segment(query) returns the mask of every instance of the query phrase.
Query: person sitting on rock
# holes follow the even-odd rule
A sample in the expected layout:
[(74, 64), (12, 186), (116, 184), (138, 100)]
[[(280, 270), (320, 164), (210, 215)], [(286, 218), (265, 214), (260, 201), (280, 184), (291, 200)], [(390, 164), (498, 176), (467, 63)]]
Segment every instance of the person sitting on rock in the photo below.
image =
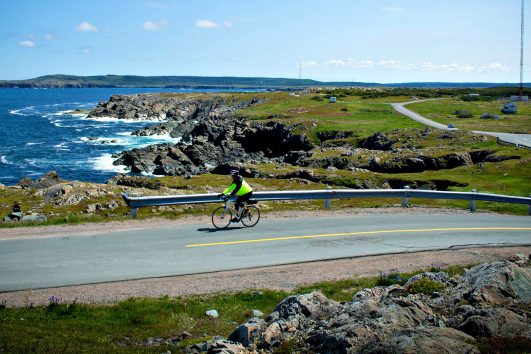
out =
[(224, 197), (233, 197), (235, 194), (237, 197), (235, 203), (236, 211), (237, 209), (237, 217), (232, 218), (230, 222), (238, 222), (241, 218), (243, 211), (244, 213), (243, 206), (244, 202), (247, 202), (252, 196), (252, 189), (248, 183), (242, 177), (237, 169), (233, 169), (235, 170), (231, 170), (230, 174), (232, 178), (232, 184), (220, 194), (219, 193), (218, 198)]
[(12, 207), (12, 211), (9, 215), (9, 216), (12, 220), (17, 219), (15, 220), (20, 220), (22, 216), (21, 208), (19, 202), (17, 201), (16, 200)]

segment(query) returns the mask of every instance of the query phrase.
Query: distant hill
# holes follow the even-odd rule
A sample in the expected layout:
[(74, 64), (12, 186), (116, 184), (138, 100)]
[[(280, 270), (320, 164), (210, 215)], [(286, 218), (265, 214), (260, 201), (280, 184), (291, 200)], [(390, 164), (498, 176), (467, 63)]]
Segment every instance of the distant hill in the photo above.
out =
[[(325, 87), (329, 86), (340, 87), (412, 87), (449, 88), (472, 87), (477, 88), (507, 86), (519, 86), (514, 83), (460, 83), (438, 82), (419, 82), (386, 84), (359, 82), (324, 82), (307, 79), (272, 78), (250, 77), (212, 77), (190, 76), (144, 76), (122, 75), (80, 76), (57, 74), (59, 75), (48, 75), (26, 80), (0, 80), (0, 88), (66, 88), (123, 87), (178, 88), (194, 88), (198, 89), (213, 88), (252, 88), (275, 89), (293, 89), (311, 87)], [(531, 86), (527, 82), (525, 86)]]

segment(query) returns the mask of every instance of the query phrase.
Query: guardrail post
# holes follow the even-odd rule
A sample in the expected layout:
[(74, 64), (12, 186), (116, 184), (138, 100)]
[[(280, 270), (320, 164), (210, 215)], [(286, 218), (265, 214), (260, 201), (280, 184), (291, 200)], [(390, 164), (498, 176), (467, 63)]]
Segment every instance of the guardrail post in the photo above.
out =
[[(138, 208), (131, 208), (131, 217), (132, 219), (136, 219), (137, 217), (138, 212)], [(139, 195), (138, 193), (134, 193), (133, 192), (132, 197), (138, 197)]]
[(408, 199), (410, 187), (406, 185), (405, 187), (404, 185), (404, 191), (405, 189), (404, 195), (402, 201), (402, 207), (408, 207)]
[[(531, 204), (528, 204), (528, 215), (531, 215)], [(531, 197), (531, 195), (528, 196)]]
[(330, 209), (331, 205), (330, 192), (332, 188), (331, 186), (327, 186), (327, 199), (325, 199), (325, 207), (326, 209)]
[(476, 210), (476, 197), (477, 191), (478, 190), (474, 189), (470, 192), (473, 193), (470, 200), (469, 207), (470, 212), (475, 212)]

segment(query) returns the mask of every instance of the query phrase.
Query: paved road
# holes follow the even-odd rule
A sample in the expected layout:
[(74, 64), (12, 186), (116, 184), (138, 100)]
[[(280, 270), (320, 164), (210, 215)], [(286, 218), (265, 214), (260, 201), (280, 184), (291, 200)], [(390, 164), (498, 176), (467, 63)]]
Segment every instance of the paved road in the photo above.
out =
[[(435, 122), (429, 119), (422, 116), (421, 115), (406, 108), (404, 106), (409, 104), (416, 103), (424, 101), (432, 100), (434, 99), (424, 100), (412, 101), (401, 103), (391, 103), (391, 106), (398, 112), (412, 119), (421, 123), (438, 129), (447, 130), (459, 130), (456, 128), (449, 128), (445, 125)], [(521, 134), (501, 133), (495, 132), (475, 131), (471, 131), (474, 133), (496, 137), (500, 140), (504, 142), (524, 147), (531, 148), (531, 134)]]
[(220, 232), (205, 224), (179, 225), (177, 220), (174, 227), (156, 228), (126, 231), (105, 234), (18, 240), (14, 239), (0, 240), (0, 291), (9, 291), (164, 276), (188, 274), (348, 257), (448, 248), (471, 245), (531, 245), (531, 218), (526, 216), (513, 216), (478, 214), (383, 214), (291, 219), (264, 219), (256, 227), (248, 229), (238, 226)]

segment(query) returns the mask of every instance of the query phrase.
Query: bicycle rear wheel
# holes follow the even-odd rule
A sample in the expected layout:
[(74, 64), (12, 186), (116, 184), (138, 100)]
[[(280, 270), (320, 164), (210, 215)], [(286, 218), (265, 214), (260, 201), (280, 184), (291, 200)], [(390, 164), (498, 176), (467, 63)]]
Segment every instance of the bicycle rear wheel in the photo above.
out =
[(257, 224), (260, 218), (260, 213), (258, 208), (254, 206), (247, 206), (248, 210), (247, 214), (241, 218), (241, 222), (247, 227), (251, 227)]
[(220, 207), (216, 209), (215, 209), (213, 213), (212, 214), (212, 222), (214, 226), (218, 229), (223, 229), (228, 227), (231, 222), (231, 213), (227, 211), (225, 207)]

